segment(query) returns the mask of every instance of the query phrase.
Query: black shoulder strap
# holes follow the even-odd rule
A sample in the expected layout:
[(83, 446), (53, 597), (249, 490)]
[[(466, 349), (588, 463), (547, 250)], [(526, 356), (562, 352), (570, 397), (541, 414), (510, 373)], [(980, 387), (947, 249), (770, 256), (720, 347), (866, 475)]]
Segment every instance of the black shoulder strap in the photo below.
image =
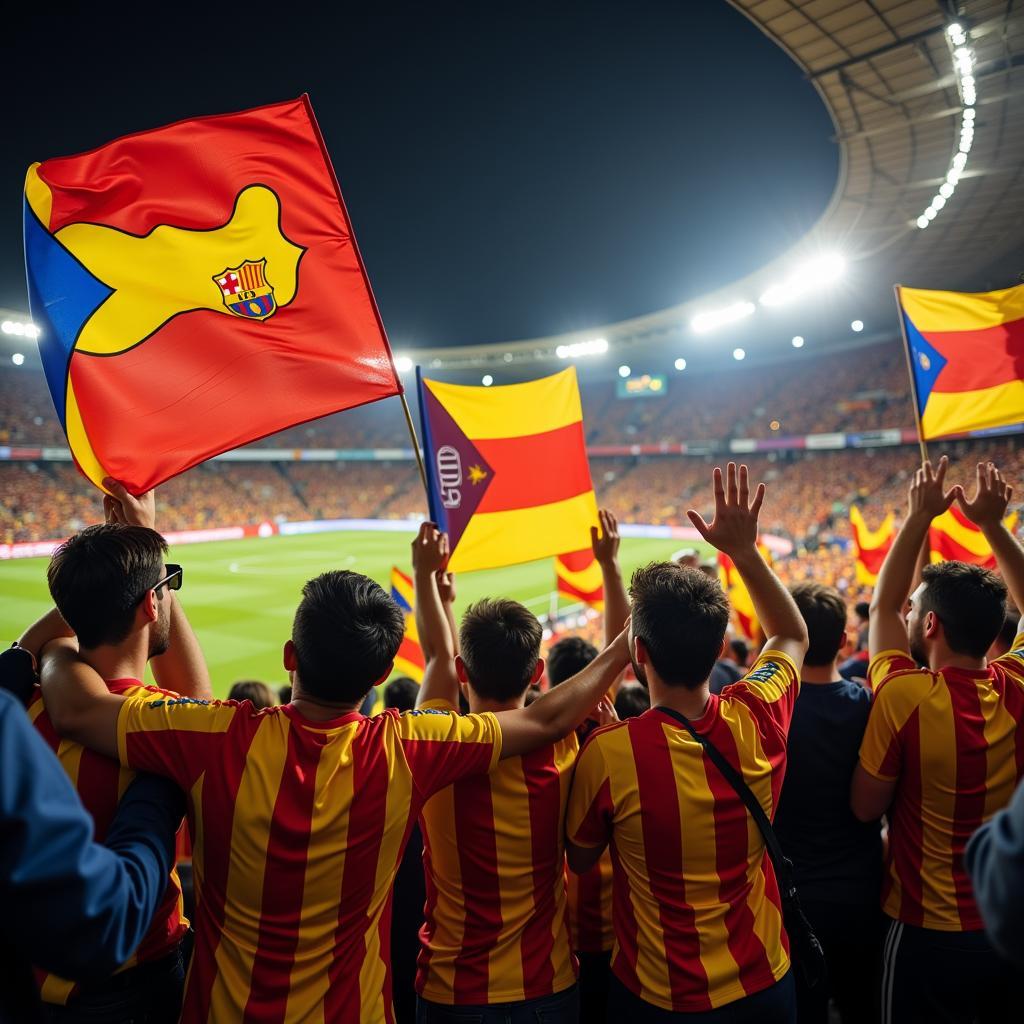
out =
[(772, 826), (760, 803), (740, 774), (728, 761), (709, 739), (696, 732), (691, 723), (682, 713), (658, 704), (656, 709), (680, 723), (702, 747), (712, 762), (740, 797), (760, 830), (769, 856), (775, 869), (777, 880), (784, 895), (795, 889), (792, 874), (792, 865), (785, 856)]

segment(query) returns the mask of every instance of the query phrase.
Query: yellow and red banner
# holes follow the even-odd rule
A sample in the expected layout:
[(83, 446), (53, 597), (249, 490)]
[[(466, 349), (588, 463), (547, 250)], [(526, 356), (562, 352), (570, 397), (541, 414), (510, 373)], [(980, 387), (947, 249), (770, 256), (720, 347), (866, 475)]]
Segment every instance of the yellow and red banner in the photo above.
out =
[(882, 564), (892, 545), (896, 532), (894, 515), (890, 512), (876, 530), (871, 530), (867, 525), (858, 507), (850, 506), (850, 520), (856, 552), (856, 577), (859, 584), (874, 587)]
[(575, 367), (535, 381), (496, 387), (467, 386), (417, 378), (431, 517), (449, 535), (451, 548), (450, 569), (456, 572), (511, 565), (579, 550), (590, 543), (590, 527), (597, 523), (597, 509), (586, 451), (582, 410)]
[[(734, 626), (745, 639), (755, 642), (760, 642), (760, 625), (755, 612), (752, 599), (740, 574), (731, 558), (722, 552), (718, 552), (719, 579), (730, 601)], [(758, 544), (758, 549), (767, 563), (771, 566), (772, 560), (770, 551), (764, 544)]]
[(411, 678), (418, 683), (422, 681), (425, 669), (425, 658), (419, 641), (415, 618), (415, 601), (413, 580), (394, 566), (391, 571), (391, 596), (405, 614), (405, 632), (398, 652), (395, 658), (395, 671)]
[[(934, 563), (951, 560), (967, 562), (991, 569), (996, 569), (996, 561), (991, 548), (981, 531), (963, 514), (955, 503), (944, 513), (933, 520), (929, 531), (930, 561)], [(1012, 534), (1016, 528), (1018, 516), (1014, 513), (1003, 521)]]
[(604, 606), (603, 593), (603, 581), (601, 569), (594, 556), (592, 549), (590, 548), (557, 556), (555, 560), (556, 588), (558, 595), (574, 601), (580, 601), (598, 611), (603, 611)]
[(1007, 289), (983, 293), (963, 293), (897, 287), (897, 293), (917, 394), (921, 437), (927, 440), (959, 433), (1013, 425), (1024, 420), (1024, 284)]

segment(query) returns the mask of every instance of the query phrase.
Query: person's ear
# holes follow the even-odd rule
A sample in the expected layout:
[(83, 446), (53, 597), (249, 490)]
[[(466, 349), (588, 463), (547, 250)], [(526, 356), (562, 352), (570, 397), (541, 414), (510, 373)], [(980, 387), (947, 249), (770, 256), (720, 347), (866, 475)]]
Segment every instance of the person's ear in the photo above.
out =
[(937, 616), (932, 610), (926, 613), (923, 626), (925, 638), (934, 639), (938, 637), (941, 623)]
[(138, 608), (139, 612), (142, 616), (142, 626), (157, 621), (159, 613), (158, 599), (154, 590), (150, 589), (146, 593), (140, 602)]
[(464, 662), (460, 655), (455, 655), (455, 661), (456, 675), (461, 686), (468, 682), (468, 676)]
[(542, 659), (538, 659), (533, 671), (530, 682), (531, 685), (537, 684), (543, 675), (545, 667), (545, 660), (541, 658)]
[(718, 657), (719, 660), (724, 658), (730, 653), (730, 639), (727, 632), (723, 638)]
[(634, 653), (637, 664), (646, 665), (650, 663), (650, 658), (649, 653), (643, 640), (639, 637), (634, 637)]
[(296, 671), (297, 667), (297, 656), (293, 640), (289, 639), (285, 642), (283, 649), (283, 668), (290, 673)]

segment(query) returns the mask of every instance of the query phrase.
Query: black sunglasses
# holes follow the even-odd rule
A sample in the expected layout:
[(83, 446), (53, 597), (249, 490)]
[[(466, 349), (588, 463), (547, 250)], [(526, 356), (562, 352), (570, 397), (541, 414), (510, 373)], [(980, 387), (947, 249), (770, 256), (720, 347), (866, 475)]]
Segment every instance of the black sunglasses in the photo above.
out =
[(167, 575), (151, 588), (157, 595), (161, 589), (166, 586), (168, 590), (180, 590), (183, 582), (183, 569), (181, 565), (166, 563)]

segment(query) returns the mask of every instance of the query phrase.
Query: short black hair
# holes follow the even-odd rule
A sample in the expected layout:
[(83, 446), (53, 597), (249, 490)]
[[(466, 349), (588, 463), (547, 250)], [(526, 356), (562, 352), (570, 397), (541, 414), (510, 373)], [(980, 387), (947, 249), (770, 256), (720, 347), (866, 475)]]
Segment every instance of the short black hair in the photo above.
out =
[(835, 588), (809, 581), (796, 584), (790, 588), (790, 592), (800, 612), (808, 631), (809, 646), (803, 662), (811, 666), (825, 666), (833, 663), (846, 639), (847, 609), (842, 597)]
[(290, 704), (292, 699), (292, 688), (290, 684), (283, 684), (278, 689), (278, 694), (279, 702), (283, 705)]
[(745, 667), (749, 656), (749, 646), (745, 640), (741, 638), (733, 638), (729, 644), (729, 648), (736, 662), (739, 667)]
[(921, 616), (932, 611), (942, 624), (947, 644), (953, 652), (975, 658), (983, 658), (999, 634), (1005, 620), (1006, 587), (995, 573), (979, 566), (958, 561), (946, 561), (926, 566), (922, 572), (923, 589), (919, 602)]
[(228, 700), (240, 702), (249, 701), (257, 711), (269, 707), (276, 706), (277, 702), (274, 692), (268, 684), (255, 680), (239, 680), (232, 684), (228, 693)]
[(1008, 650), (1012, 647), (1018, 633), (1021, 617), (1020, 613), (1011, 601), (1007, 600), (1003, 626), (1002, 627), (998, 638)]
[(567, 636), (559, 640), (549, 649), (546, 662), (546, 672), (550, 686), (555, 686), (577, 674), (597, 657), (598, 651), (594, 645), (578, 636)]
[(646, 688), (640, 685), (622, 685), (619, 690), (614, 701), (616, 713), (621, 721), (644, 714), (650, 707), (651, 702), (649, 692)]
[(396, 709), (400, 712), (410, 711), (415, 708), (417, 698), (420, 687), (414, 680), (406, 676), (400, 676), (393, 679), (385, 686), (383, 694), (383, 701), (385, 709)]
[(149, 528), (110, 522), (88, 527), (57, 547), (46, 570), (50, 594), (62, 616), (75, 633), (81, 646), (89, 649), (105, 644), (118, 644), (130, 634), (137, 606), (147, 591), (155, 586), (164, 575), (164, 561), (167, 545), (162, 536)]
[(636, 570), (629, 585), (632, 602), (632, 631), (634, 638), (642, 639), (655, 669), (666, 685), (696, 688), (707, 679), (721, 651), (730, 616), (729, 602), (719, 581), (696, 569), (681, 566), (673, 562), (656, 562)]
[(303, 596), (294, 618), (292, 636), (302, 691), (332, 703), (357, 704), (371, 687), (387, 673), (401, 644), (405, 627), (405, 616), (393, 599), (374, 581), (358, 573), (346, 570), (336, 570), (325, 573), (306, 583), (302, 591)]
[(860, 601), (855, 604), (854, 609), (856, 615), (865, 623), (869, 621), (870, 615), (870, 604), (865, 601)]
[(540, 656), (542, 628), (537, 618), (520, 603), (507, 599), (483, 599), (470, 606), (462, 618), (460, 630), (460, 651), (470, 685), (479, 696), (496, 701), (507, 701), (520, 698), (529, 685)]

